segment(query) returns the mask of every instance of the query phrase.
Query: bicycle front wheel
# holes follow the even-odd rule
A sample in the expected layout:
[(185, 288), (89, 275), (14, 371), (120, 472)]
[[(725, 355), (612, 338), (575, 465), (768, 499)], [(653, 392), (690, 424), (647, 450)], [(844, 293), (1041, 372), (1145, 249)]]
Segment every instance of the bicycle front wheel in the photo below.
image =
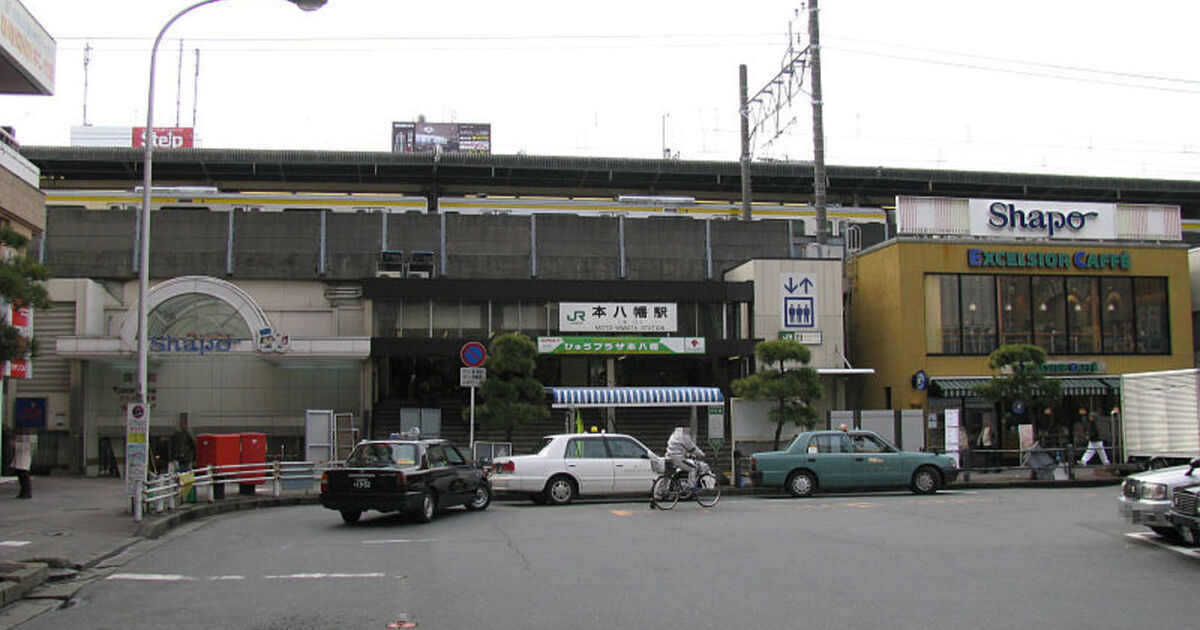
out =
[(696, 501), (703, 507), (710, 508), (716, 505), (720, 498), (720, 487), (717, 477), (711, 473), (704, 473), (698, 477), (697, 481), (698, 489), (695, 494)]
[(657, 509), (668, 510), (674, 508), (679, 499), (680, 489), (678, 481), (667, 475), (661, 475), (654, 480), (652, 485), (651, 500)]

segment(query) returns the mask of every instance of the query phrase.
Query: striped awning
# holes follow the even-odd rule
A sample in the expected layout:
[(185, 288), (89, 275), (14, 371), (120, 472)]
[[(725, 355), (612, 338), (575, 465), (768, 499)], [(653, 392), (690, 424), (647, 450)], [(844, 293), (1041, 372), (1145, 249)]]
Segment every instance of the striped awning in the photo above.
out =
[(625, 407), (697, 406), (723, 403), (723, 394), (719, 388), (703, 387), (621, 387), (609, 388), (587, 387), (558, 387), (550, 389), (553, 395), (553, 408)]
[[(1120, 385), (1119, 377), (1101, 378), (1070, 377), (1053, 379), (1062, 383), (1062, 396), (1107, 395), (1111, 393), (1119, 393)], [(930, 379), (931, 389), (942, 397), (949, 398), (965, 398), (976, 397), (975, 387), (992, 380), (986, 377), (941, 378), (935, 377)]]

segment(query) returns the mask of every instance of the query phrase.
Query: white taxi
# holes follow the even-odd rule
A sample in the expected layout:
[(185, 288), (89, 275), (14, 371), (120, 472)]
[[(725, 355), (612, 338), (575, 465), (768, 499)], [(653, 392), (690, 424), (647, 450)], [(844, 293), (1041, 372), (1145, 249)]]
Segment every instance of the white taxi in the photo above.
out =
[(564, 505), (579, 497), (617, 495), (649, 495), (652, 482), (662, 465), (662, 459), (638, 440), (628, 435), (607, 433), (586, 433), (582, 434), (558, 434), (545, 437), (538, 453), (527, 455), (497, 457), (492, 463), (491, 484), (494, 492), (505, 494), (524, 494), (537, 504)]

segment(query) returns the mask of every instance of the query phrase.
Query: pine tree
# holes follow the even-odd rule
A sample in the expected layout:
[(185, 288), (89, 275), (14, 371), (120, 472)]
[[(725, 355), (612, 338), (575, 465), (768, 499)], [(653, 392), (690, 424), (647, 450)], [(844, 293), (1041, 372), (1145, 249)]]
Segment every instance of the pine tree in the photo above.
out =
[(544, 420), (549, 417), (545, 388), (535, 377), (537, 348), (534, 342), (527, 337), (518, 333), (505, 333), (495, 337), (489, 345), (489, 356), (485, 364), (488, 374), (481, 388), (483, 402), (476, 409), (477, 417), (484, 426), (505, 430), (506, 441), (511, 443), (514, 430), (523, 424)]
[[(747, 377), (735, 380), (731, 386), (736, 395), (752, 400), (773, 400), (777, 402), (776, 408), (771, 411), (771, 418), (775, 423), (773, 450), (778, 450), (783, 425), (790, 423), (806, 428), (814, 427), (817, 415), (811, 404), (822, 396), (822, 389), (817, 372), (807, 366), (811, 359), (811, 351), (794, 340), (771, 340), (758, 343), (754, 351), (760, 362), (769, 367)], [(787, 362), (801, 363), (801, 367), (790, 369), (784, 368)]]

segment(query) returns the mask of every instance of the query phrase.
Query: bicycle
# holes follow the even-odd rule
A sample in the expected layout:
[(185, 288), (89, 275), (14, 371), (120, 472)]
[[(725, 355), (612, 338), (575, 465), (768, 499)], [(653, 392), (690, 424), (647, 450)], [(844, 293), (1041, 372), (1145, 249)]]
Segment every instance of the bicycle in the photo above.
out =
[(698, 489), (694, 492), (686, 486), (688, 479), (687, 472), (674, 466), (673, 462), (668, 459), (664, 461), (662, 473), (652, 482), (651, 493), (651, 509), (671, 510), (680, 500), (695, 499), (698, 504), (705, 508), (712, 508), (719, 501), (721, 492), (718, 478), (704, 460), (692, 460), (697, 467), (696, 482)]

